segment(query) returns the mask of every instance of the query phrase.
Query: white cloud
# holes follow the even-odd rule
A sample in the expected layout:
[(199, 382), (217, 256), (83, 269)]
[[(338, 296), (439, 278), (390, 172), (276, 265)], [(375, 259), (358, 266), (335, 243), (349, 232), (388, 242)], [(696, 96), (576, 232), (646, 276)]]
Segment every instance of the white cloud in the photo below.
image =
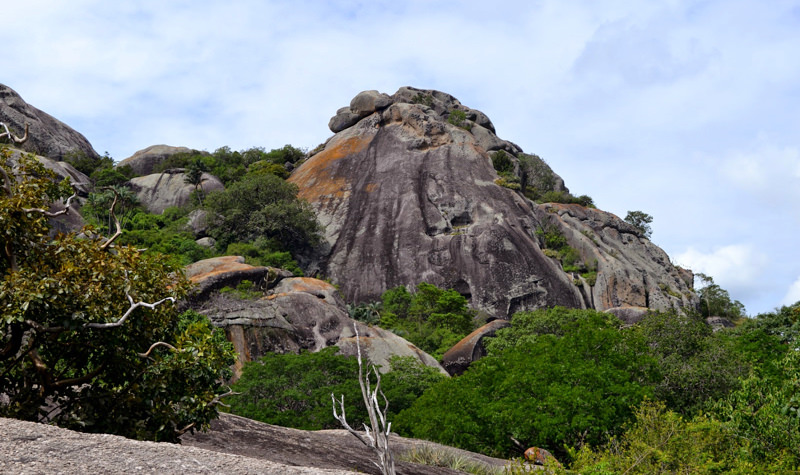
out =
[(779, 146), (770, 142), (763, 134), (757, 139), (757, 143), (746, 150), (730, 152), (723, 160), (720, 173), (734, 185), (765, 200), (772, 201), (780, 200), (794, 204), (796, 199), (800, 198), (800, 149), (796, 146)]
[(800, 276), (789, 288), (786, 294), (779, 305), (785, 306), (792, 305), (795, 303), (800, 302)]
[(742, 300), (760, 292), (762, 288), (761, 278), (768, 266), (768, 258), (748, 244), (734, 244), (713, 249), (709, 252), (703, 252), (691, 246), (684, 252), (675, 256), (675, 262), (682, 266), (690, 269), (696, 273), (703, 273), (712, 277), (716, 284), (729, 291), (734, 299)]

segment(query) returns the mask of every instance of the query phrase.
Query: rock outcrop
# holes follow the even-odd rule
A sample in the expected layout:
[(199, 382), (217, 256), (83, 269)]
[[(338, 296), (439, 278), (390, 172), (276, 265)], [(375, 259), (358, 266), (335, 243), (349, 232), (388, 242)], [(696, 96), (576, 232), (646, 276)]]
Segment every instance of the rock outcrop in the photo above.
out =
[[(357, 351), (354, 325), (358, 327), (361, 348), (371, 362), (380, 366), (383, 372), (390, 370), (389, 358), (394, 355), (414, 357), (424, 364), (445, 372), (435, 359), (404, 339), (388, 331), (353, 320), (349, 317), (344, 303), (333, 285), (317, 279), (292, 276), (285, 271), (266, 267), (250, 266), (241, 257), (229, 256), (200, 261), (187, 267), (186, 274), (197, 286), (189, 299), (189, 305), (199, 312), (208, 316), (214, 325), (225, 329), (228, 338), (234, 345), (240, 358), (234, 368), (237, 378), (244, 362), (256, 360), (268, 353), (284, 353), (305, 350), (314, 352), (330, 346), (338, 346), (342, 354), (355, 355)], [(251, 292), (220, 291), (226, 287), (234, 289), (245, 280), (252, 282)]]
[(21, 149), (58, 161), (63, 160), (65, 156), (71, 153), (81, 153), (91, 157), (100, 157), (85, 137), (67, 125), (48, 114), (26, 103), (17, 92), (7, 86), (0, 84), (0, 121), (6, 124), (15, 135), (22, 135), (26, 124), (30, 124), (27, 141), (21, 145)]
[(581, 292), (587, 307), (602, 311), (620, 307), (640, 307), (661, 310), (694, 306), (697, 298), (693, 291), (691, 274), (671, 264), (669, 257), (665, 252), (642, 235), (636, 228), (613, 214), (596, 209), (573, 204), (545, 203), (534, 208), (536, 216), (540, 223), (557, 226), (571, 247), (579, 252), (581, 261), (596, 269), (596, 280), (592, 283), (573, 271), (570, 275)]
[[(186, 175), (183, 169), (172, 169), (164, 172), (132, 178), (129, 183), (141, 203), (150, 213), (157, 214), (163, 213), (166, 208), (174, 206), (182, 206), (189, 202), (192, 193), (196, 188), (185, 181)], [(222, 182), (216, 177), (207, 173), (202, 173), (201, 189), (205, 193), (224, 189)]]
[(179, 147), (164, 145), (153, 145), (136, 152), (131, 156), (118, 163), (116, 167), (130, 166), (135, 176), (141, 176), (153, 174), (156, 166), (157, 166), (172, 156), (178, 154), (192, 154), (201, 152), (185, 147)]
[[(373, 463), (375, 454), (345, 430), (305, 431), (266, 424), (229, 414), (221, 414), (220, 418), (212, 422), (209, 432), (188, 434), (182, 437), (182, 444), (208, 450), (268, 460), (275, 463), (313, 467), (320, 469), (347, 469), (360, 473), (381, 474)], [(390, 440), (395, 456), (397, 473), (427, 475), (464, 473), (442, 467), (419, 465), (399, 460), (405, 453), (427, 449), (450, 454), (460, 459), (485, 468), (486, 472), (495, 471), (500, 473), (508, 461), (490, 457), (430, 442), (391, 435)]]
[[(326, 142), (324, 149), (312, 156), (294, 171), (289, 180), (299, 186), (299, 195), (311, 203), (325, 231), (325, 244), (314, 266), (338, 284), (348, 302), (376, 301), (384, 290), (400, 285), (413, 286), (423, 281), (453, 289), (470, 299), (472, 306), (504, 319), (517, 311), (556, 305), (602, 309), (630, 305), (663, 309), (692, 303), (694, 293), (663, 252), (611, 214), (585, 208), (581, 211), (534, 203), (518, 191), (502, 186), (491, 159), (494, 152), (508, 154), (516, 174), (523, 175), (522, 150), (515, 144), (497, 137), (493, 124), (484, 113), (467, 107), (446, 93), (405, 87), (390, 97), (371, 90), (356, 96), (349, 107), (340, 109), (329, 125), (336, 134)], [(551, 217), (589, 265), (597, 258), (597, 277), (593, 285), (563, 270), (560, 261), (545, 254), (537, 232)], [(547, 172), (552, 191), (566, 190), (562, 179)], [(584, 229), (600, 235), (596, 242), (582, 238)]]
[(442, 357), (442, 365), (451, 376), (461, 375), (468, 368), (471, 363), (487, 355), (483, 342), (485, 338), (495, 336), (497, 330), (510, 326), (510, 322), (502, 319), (496, 319), (486, 324), (475, 330), (447, 351)]
[[(327, 474), (334, 475), (381, 474), (373, 464), (374, 452), (344, 430), (305, 431), (266, 424), (229, 414), (221, 414), (219, 419), (212, 421), (210, 431), (203, 433), (184, 434), (181, 444), (161, 443), (134, 440), (115, 435), (82, 433), (44, 424), (4, 418), (0, 418), (0, 474), (44, 474), (83, 475), (87, 473), (125, 474), (134, 473), (159, 474), (255, 474), (274, 475)], [(458, 449), (420, 440), (391, 436), (392, 447), (397, 458), (408, 452), (425, 448), (453, 456), (498, 472), (510, 462)], [(397, 473), (403, 475), (455, 475), (461, 472), (442, 467), (429, 466), (396, 460)]]

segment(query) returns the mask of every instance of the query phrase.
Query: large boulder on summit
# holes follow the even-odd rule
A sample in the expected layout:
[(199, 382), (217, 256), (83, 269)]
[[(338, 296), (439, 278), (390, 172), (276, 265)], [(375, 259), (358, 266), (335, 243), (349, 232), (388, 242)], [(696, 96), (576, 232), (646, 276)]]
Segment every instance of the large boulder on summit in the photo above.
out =
[[(375, 301), (387, 289), (400, 285), (413, 286), (423, 281), (454, 289), (470, 299), (472, 306), (503, 318), (515, 312), (556, 305), (605, 309), (627, 305), (664, 309), (693, 303), (694, 297), (680, 270), (672, 266), (664, 253), (610, 214), (585, 208), (572, 219), (562, 208), (536, 204), (517, 191), (504, 187), (492, 163), (493, 154), (506, 153), (524, 184), (536, 184), (535, 172), (545, 172), (552, 191), (567, 191), (562, 181), (536, 156), (524, 155), (518, 146), (496, 136), (493, 124), (485, 114), (465, 106), (448, 93), (404, 87), (387, 100), (373, 91), (362, 93), (336, 115), (348, 119), (336, 122), (338, 131), (322, 149), (297, 168), (288, 180), (299, 187), (299, 196), (310, 202), (323, 226), (325, 245), (312, 265), (336, 282), (349, 302)], [(585, 279), (563, 270), (560, 260), (545, 251), (538, 232), (552, 220), (591, 267), (597, 259), (596, 279)], [(593, 240), (588, 237), (590, 232), (599, 236)]]
[[(196, 285), (187, 305), (209, 317), (214, 325), (225, 329), (239, 356), (235, 371), (238, 377), (244, 362), (256, 360), (268, 353), (298, 352), (302, 350), (317, 351), (330, 346), (338, 346), (342, 354), (355, 355), (357, 351), (354, 325), (358, 328), (361, 350), (372, 363), (380, 365), (382, 371), (390, 370), (389, 359), (394, 355), (414, 357), (424, 364), (445, 372), (435, 359), (404, 339), (390, 332), (349, 319), (345, 305), (334, 286), (321, 280), (303, 277), (293, 277), (285, 271), (266, 267), (250, 266), (240, 257), (228, 256), (196, 262), (186, 268), (186, 274)], [(249, 292), (231, 291), (245, 280), (252, 282)]]
[(153, 145), (142, 150), (135, 152), (132, 156), (125, 159), (118, 163), (117, 167), (129, 166), (136, 176), (150, 175), (154, 172), (155, 167), (174, 155), (199, 153), (198, 151), (190, 149), (186, 147), (179, 147), (164, 145)]
[[(138, 199), (150, 213), (159, 214), (169, 207), (175, 206), (179, 207), (189, 202), (191, 194), (195, 190), (195, 186), (186, 182), (186, 174), (183, 169), (171, 169), (164, 172), (134, 178), (130, 180), (130, 186), (136, 194)], [(224, 189), (222, 182), (216, 177), (207, 173), (202, 173), (201, 189), (205, 193)]]
[(57, 161), (63, 160), (65, 156), (71, 153), (82, 153), (89, 157), (100, 157), (85, 137), (67, 125), (48, 114), (26, 103), (18, 93), (6, 85), (0, 84), (0, 122), (5, 123), (13, 134), (22, 137), (27, 123), (29, 125), (28, 140), (20, 146), (23, 150), (41, 155)]

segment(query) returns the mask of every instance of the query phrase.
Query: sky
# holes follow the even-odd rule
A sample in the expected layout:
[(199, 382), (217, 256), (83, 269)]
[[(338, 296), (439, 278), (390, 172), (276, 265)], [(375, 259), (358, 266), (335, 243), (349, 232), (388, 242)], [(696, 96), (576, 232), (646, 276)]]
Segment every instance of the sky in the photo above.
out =
[(575, 195), (591, 195), (598, 208), (623, 216), (636, 209), (654, 216), (652, 240), (669, 254), (673, 263), (710, 275), (753, 315), (800, 301), (800, 0), (654, 0), (645, 2), (589, 0), (455, 1), (190, 0), (185, 1), (27, 0), (2, 6), (0, 81), (18, 92), (25, 101), (63, 121), (86, 136), (97, 151), (121, 160), (148, 146), (160, 143), (211, 151), (226, 145), (237, 151), (256, 146), (272, 149), (288, 144), (311, 149), (331, 136), (327, 121), (360, 91), (373, 89), (391, 94), (404, 85), (452, 93), (463, 105), (486, 112), (500, 136), (545, 159)]

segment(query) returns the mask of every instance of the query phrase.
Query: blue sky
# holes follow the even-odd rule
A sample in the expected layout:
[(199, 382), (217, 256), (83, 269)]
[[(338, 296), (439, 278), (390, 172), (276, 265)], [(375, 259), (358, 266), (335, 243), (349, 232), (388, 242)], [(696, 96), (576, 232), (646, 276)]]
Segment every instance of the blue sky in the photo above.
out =
[(572, 193), (591, 195), (598, 207), (624, 217), (628, 210), (642, 210), (654, 216), (652, 240), (670, 254), (673, 262), (711, 275), (753, 314), (800, 300), (800, 71), (800, 1), (736, 1), (467, 1), (174, 1), (28, 0), (3, 6), (1, 82), (17, 90), (27, 102), (51, 114), (86, 135), (97, 151), (120, 160), (149, 145), (162, 143), (202, 149), (296, 146), (312, 148), (330, 136), (327, 120), (361, 90), (374, 89), (391, 94), (404, 85), (443, 90), (491, 117), (499, 136), (543, 157), (565, 180)]

